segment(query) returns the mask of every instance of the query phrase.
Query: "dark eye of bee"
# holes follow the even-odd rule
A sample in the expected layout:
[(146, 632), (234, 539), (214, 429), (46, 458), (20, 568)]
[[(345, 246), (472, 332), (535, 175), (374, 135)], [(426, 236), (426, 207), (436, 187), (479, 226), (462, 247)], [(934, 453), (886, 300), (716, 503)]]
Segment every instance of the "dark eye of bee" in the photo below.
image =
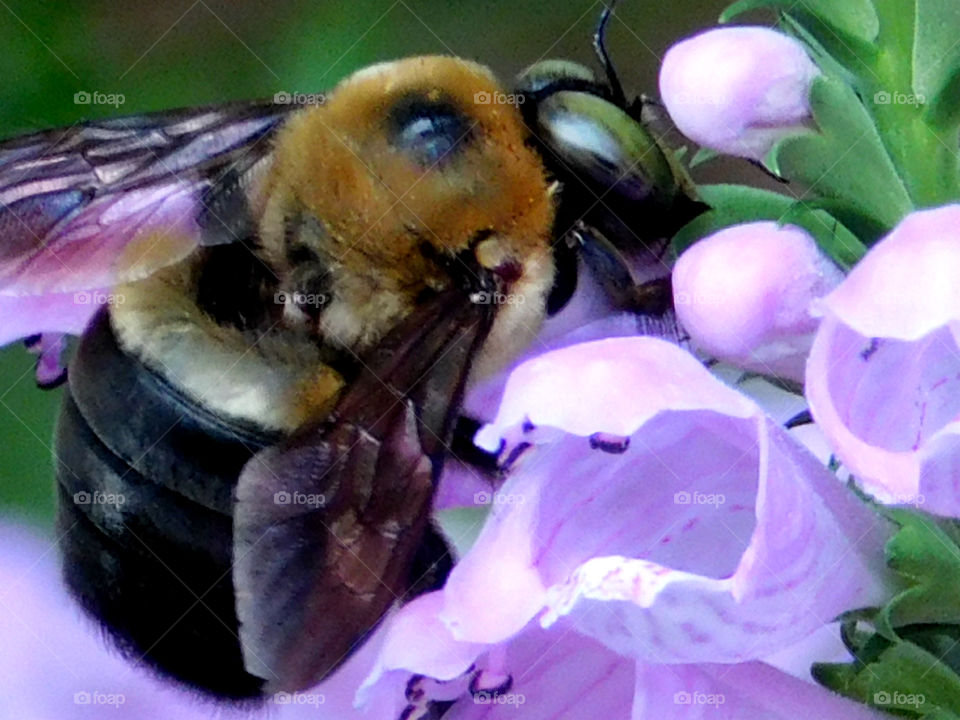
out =
[(403, 101), (394, 108), (389, 117), (391, 139), (394, 146), (411, 156), (420, 166), (429, 167), (453, 157), (471, 137), (473, 124), (465, 115), (448, 102), (427, 100), (421, 97), (415, 97)]

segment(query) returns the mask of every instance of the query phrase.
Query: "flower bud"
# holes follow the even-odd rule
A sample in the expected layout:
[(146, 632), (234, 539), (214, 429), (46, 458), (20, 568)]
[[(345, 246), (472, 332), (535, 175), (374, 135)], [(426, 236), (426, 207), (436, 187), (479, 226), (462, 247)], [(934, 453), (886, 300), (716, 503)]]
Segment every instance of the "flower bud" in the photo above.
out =
[(809, 94), (811, 83), (820, 71), (800, 43), (787, 35), (765, 27), (727, 27), (707, 31), (674, 45), (665, 56), (659, 79), (661, 97), (674, 123), (686, 136), (703, 146), (726, 154), (761, 160), (779, 140), (801, 130), (810, 116)]
[(681, 255), (673, 271), (674, 302), (679, 320), (697, 348), (714, 357), (760, 373), (799, 381), (803, 380), (805, 361), (819, 320), (810, 314), (811, 301), (824, 295), (841, 282), (843, 273), (821, 253), (812, 236), (797, 226), (779, 226), (773, 222), (757, 222), (726, 228), (698, 242)]

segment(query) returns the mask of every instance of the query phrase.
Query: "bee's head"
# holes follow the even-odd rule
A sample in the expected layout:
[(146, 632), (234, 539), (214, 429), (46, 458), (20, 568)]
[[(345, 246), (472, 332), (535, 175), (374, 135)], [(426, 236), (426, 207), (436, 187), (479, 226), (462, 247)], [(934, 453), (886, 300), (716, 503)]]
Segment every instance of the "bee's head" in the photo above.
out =
[[(506, 94), (486, 67), (451, 57), (418, 57), (377, 65), (358, 72), (341, 83), (321, 105), (306, 109), (292, 118), (277, 139), (272, 188), (276, 207), (266, 213), (266, 223), (274, 223), (273, 242), (303, 246), (341, 277), (340, 286), (367, 277), (375, 289), (413, 298), (426, 288), (441, 289), (451, 284), (449, 260), (466, 257), (501, 279), (503, 291), (521, 295), (539, 317), (553, 276), (550, 236), (554, 215), (554, 200), (541, 159), (528, 143), (528, 135), (514, 97)], [(289, 257), (290, 248), (267, 247), (270, 257)], [(292, 219), (299, 232), (278, 232), (281, 221), (289, 227)]]

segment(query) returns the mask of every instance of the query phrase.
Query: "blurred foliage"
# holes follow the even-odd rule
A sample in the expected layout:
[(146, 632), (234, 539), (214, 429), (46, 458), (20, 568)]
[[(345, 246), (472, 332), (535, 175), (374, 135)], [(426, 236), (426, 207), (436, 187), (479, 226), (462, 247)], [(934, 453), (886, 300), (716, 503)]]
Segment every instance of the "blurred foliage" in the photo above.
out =
[[(525, 66), (544, 57), (562, 57), (592, 63), (591, 35), (603, 4), (584, 0), (453, 2), (419, 0), (263, 3), (250, 0), (176, 0), (164, 3), (88, 1), (10, 0), (0, 5), (0, 77), (0, 137), (92, 118), (274, 95), (278, 90), (312, 92), (327, 88), (353, 70), (373, 62), (414, 54), (455, 54), (489, 64), (507, 80)], [(33, 384), (31, 359), (19, 346), (0, 351), (0, 512), (24, 514), (48, 526), (52, 516), (52, 432), (61, 391), (41, 392)], [(675, 0), (669, 3), (624, 0), (609, 28), (609, 47), (629, 91), (655, 93), (658, 60), (675, 39), (712, 24), (727, 0)], [(80, 91), (124, 94), (122, 106), (74, 104), (74, 94)]]

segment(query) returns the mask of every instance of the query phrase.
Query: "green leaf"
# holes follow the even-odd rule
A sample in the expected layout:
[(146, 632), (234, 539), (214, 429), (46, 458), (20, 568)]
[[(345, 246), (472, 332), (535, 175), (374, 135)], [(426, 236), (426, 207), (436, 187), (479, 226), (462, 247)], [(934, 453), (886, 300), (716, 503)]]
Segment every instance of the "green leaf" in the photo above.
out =
[(888, 636), (899, 631), (899, 627), (915, 624), (940, 623), (960, 623), (960, 548), (957, 544), (956, 527), (952, 527), (945, 521), (939, 524), (934, 518), (920, 513), (898, 510), (890, 514), (901, 527), (886, 545), (887, 565), (907, 580), (911, 586), (894, 597), (883, 609), (877, 617), (878, 630)]
[(932, 103), (944, 89), (946, 79), (954, 75), (960, 67), (960, 4), (956, 0), (914, 0), (916, 11), (912, 65), (912, 86), (915, 94), (924, 96)]
[(960, 125), (960, 67), (956, 67), (944, 80), (942, 88), (935, 92), (925, 107), (924, 118), (930, 125), (941, 131), (949, 130)]
[(693, 169), (700, 165), (710, 161), (720, 156), (720, 153), (712, 149), (708, 148), (702, 147), (695, 154), (689, 162), (689, 168)]
[(794, 12), (799, 8), (807, 15), (815, 17), (830, 26), (835, 30), (866, 42), (871, 42), (877, 37), (879, 30), (879, 20), (871, 0), (803, 0), (799, 3), (794, 0), (739, 0), (727, 8), (720, 16), (720, 23), (726, 23), (749, 11), (764, 8), (771, 8)]
[(817, 194), (841, 200), (882, 227), (891, 228), (913, 209), (913, 203), (889, 156), (872, 118), (848, 84), (832, 78), (820, 77), (813, 82), (810, 100), (818, 132), (801, 134), (781, 141), (773, 150), (781, 174), (792, 180), (801, 182)]
[(952, 711), (960, 710), (960, 678), (934, 655), (911, 643), (902, 642), (894, 644), (880, 655), (877, 661), (864, 667), (850, 685), (850, 689), (861, 701), (885, 710), (898, 710), (920, 716), (939, 707)]
[(852, 267), (865, 253), (866, 249), (856, 236), (827, 211), (810, 207), (789, 197), (769, 191), (742, 185), (723, 184), (698, 186), (698, 192), (701, 200), (712, 208), (685, 226), (674, 236), (673, 243), (674, 251), (678, 254), (700, 239), (724, 228), (743, 223), (768, 220), (798, 225), (810, 232), (827, 255), (844, 268)]

